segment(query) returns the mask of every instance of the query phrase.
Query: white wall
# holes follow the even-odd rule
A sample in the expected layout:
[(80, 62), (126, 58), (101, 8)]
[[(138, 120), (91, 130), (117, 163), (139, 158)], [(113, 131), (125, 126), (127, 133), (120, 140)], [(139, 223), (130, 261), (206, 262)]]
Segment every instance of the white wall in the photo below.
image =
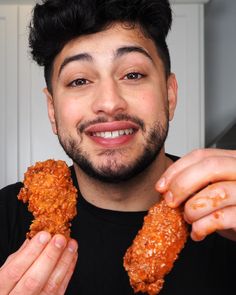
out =
[(205, 75), (206, 81), (205, 85), (206, 93), (205, 99), (206, 133), (206, 144), (208, 145), (230, 124), (236, 119), (236, 0), (211, 0), (205, 7), (205, 68), (206, 70)]

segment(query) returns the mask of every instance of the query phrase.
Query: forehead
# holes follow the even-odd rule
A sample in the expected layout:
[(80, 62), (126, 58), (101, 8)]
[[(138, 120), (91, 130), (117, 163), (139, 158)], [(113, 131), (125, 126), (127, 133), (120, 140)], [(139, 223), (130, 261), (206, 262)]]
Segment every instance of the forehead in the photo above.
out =
[(102, 56), (108, 58), (112, 57), (117, 49), (126, 46), (137, 46), (143, 48), (147, 52), (154, 58), (158, 58), (158, 54), (154, 42), (150, 39), (145, 37), (140, 28), (136, 27), (129, 27), (119, 23), (113, 25), (107, 29), (100, 32), (79, 37), (72, 40), (67, 43), (62, 50), (55, 59), (54, 63), (55, 69), (61, 65), (65, 59), (71, 56), (82, 53), (88, 53), (96, 59)]

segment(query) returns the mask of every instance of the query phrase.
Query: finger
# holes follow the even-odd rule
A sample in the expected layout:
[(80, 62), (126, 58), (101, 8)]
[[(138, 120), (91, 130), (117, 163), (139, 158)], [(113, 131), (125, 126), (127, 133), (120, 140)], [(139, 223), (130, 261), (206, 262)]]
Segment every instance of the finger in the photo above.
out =
[(9, 258), (8, 262), (1, 268), (0, 273), (1, 280), (0, 281), (0, 286), (1, 294), (9, 294), (10, 292), (21, 278), (27, 270), (37, 258), (43, 250), (50, 239), (50, 234), (46, 232), (40, 232), (24, 245), (22, 246), (21, 250), (19, 250), (17, 254), (12, 257), (14, 258)]
[(59, 261), (56, 266), (49, 279), (42, 291), (40, 295), (57, 294), (58, 294), (58, 290), (59, 288), (62, 284), (64, 280), (64, 279), (70, 268), (73, 263), (74, 257), (76, 256), (77, 248), (77, 242), (74, 240), (70, 240)]
[(57, 234), (51, 240), (48, 244), (35, 262), (31, 266), (28, 270), (22, 277), (20, 281), (18, 282), (11, 295), (16, 294), (20, 294), (29, 295), (36, 294), (42, 290), (48, 280), (58, 261), (65, 248), (67, 241), (65, 237), (61, 235)]
[(202, 190), (193, 197), (188, 200), (185, 205), (184, 211), (184, 215), (187, 222), (192, 223), (201, 218), (212, 213), (212, 212), (216, 211), (225, 207), (236, 205), (236, 182), (220, 182), (208, 186), (208, 187)]
[(165, 193), (168, 188), (168, 187), (171, 182), (180, 172), (184, 170), (190, 166), (195, 164), (209, 157), (231, 157), (236, 158), (236, 151), (232, 150), (214, 149), (199, 149), (194, 151), (193, 151), (180, 159), (170, 166), (164, 173), (160, 179), (156, 184), (156, 189), (161, 193)]
[(2, 268), (9, 264), (15, 257), (16, 256), (25, 248), (29, 241), (30, 240), (26, 239), (18, 250), (9, 256), (8, 257), (5, 262), (2, 266)]
[(197, 221), (192, 224), (192, 229), (191, 236), (193, 240), (198, 241), (202, 240), (203, 239), (208, 235), (218, 230), (225, 230), (233, 228), (236, 228), (236, 206), (232, 206), (216, 211), (209, 215), (204, 217)]
[(71, 264), (69, 269), (58, 291), (57, 295), (64, 295), (65, 292), (67, 288), (74, 271), (78, 257), (78, 254), (76, 253)]
[(15, 252), (16, 254), (20, 252), (25, 248), (29, 241), (29, 239), (26, 239), (18, 250)]
[(210, 157), (187, 168), (178, 174), (174, 180), (169, 184), (168, 191), (163, 194), (167, 202), (172, 207), (177, 207), (181, 203), (191, 196), (211, 183), (223, 181), (231, 181), (236, 180), (236, 158), (224, 157)]

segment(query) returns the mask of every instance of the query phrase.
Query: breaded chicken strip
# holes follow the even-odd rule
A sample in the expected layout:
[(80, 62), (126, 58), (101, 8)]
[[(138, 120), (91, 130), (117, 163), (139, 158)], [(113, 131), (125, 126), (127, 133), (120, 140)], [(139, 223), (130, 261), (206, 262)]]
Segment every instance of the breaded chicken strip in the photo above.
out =
[(174, 262), (177, 258), (179, 253), (184, 246), (188, 235), (186, 223), (183, 219), (180, 209), (173, 209), (167, 206), (163, 199), (159, 204), (153, 206), (145, 217), (143, 226), (135, 238), (132, 245), (127, 251), (124, 257), (124, 266), (129, 275), (130, 283), (135, 292), (146, 292), (150, 295), (154, 295), (159, 293), (163, 286), (164, 281), (164, 277), (172, 269)]
[(26, 234), (28, 238), (32, 238), (36, 233), (42, 230), (47, 231), (53, 235), (57, 233), (63, 234), (64, 236), (69, 237), (70, 235), (70, 228), (71, 224), (70, 221), (74, 218), (77, 213), (76, 206), (77, 190), (73, 185), (69, 168), (65, 162), (60, 160), (57, 161), (53, 160), (48, 160), (43, 162), (38, 162), (33, 166), (29, 167), (24, 178), (24, 186), (19, 192), (18, 199), (23, 201), (24, 203), (29, 202), (28, 209), (33, 215), (35, 219), (30, 226), (30, 232)]

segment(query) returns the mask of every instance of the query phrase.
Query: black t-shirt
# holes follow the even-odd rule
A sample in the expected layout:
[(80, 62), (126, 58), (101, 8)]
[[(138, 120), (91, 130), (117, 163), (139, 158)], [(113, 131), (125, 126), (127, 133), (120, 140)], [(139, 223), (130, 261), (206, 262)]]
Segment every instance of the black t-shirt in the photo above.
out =
[[(131, 245), (133, 239), (141, 227), (146, 212), (120, 212), (98, 208), (87, 202), (80, 194), (78, 200), (78, 214), (72, 224), (72, 237), (79, 242), (79, 256), (75, 271), (65, 295), (130, 295), (134, 293), (129, 283), (128, 276), (123, 267), (123, 257), (127, 248)], [(230, 295), (236, 294), (235, 276), (236, 272), (236, 243), (221, 237), (213, 233), (202, 242), (194, 242), (189, 238), (172, 270), (165, 278), (165, 283), (160, 295), (214, 295), (223, 294)], [(2, 265), (8, 256), (19, 248), (24, 240), (33, 216), (27, 211), (27, 205), (17, 200), (17, 195), (23, 183), (17, 183), (0, 190), (0, 227), (1, 231), (0, 244), (0, 264)], [(72, 168), (72, 175), (74, 183), (78, 187), (74, 171)]]

